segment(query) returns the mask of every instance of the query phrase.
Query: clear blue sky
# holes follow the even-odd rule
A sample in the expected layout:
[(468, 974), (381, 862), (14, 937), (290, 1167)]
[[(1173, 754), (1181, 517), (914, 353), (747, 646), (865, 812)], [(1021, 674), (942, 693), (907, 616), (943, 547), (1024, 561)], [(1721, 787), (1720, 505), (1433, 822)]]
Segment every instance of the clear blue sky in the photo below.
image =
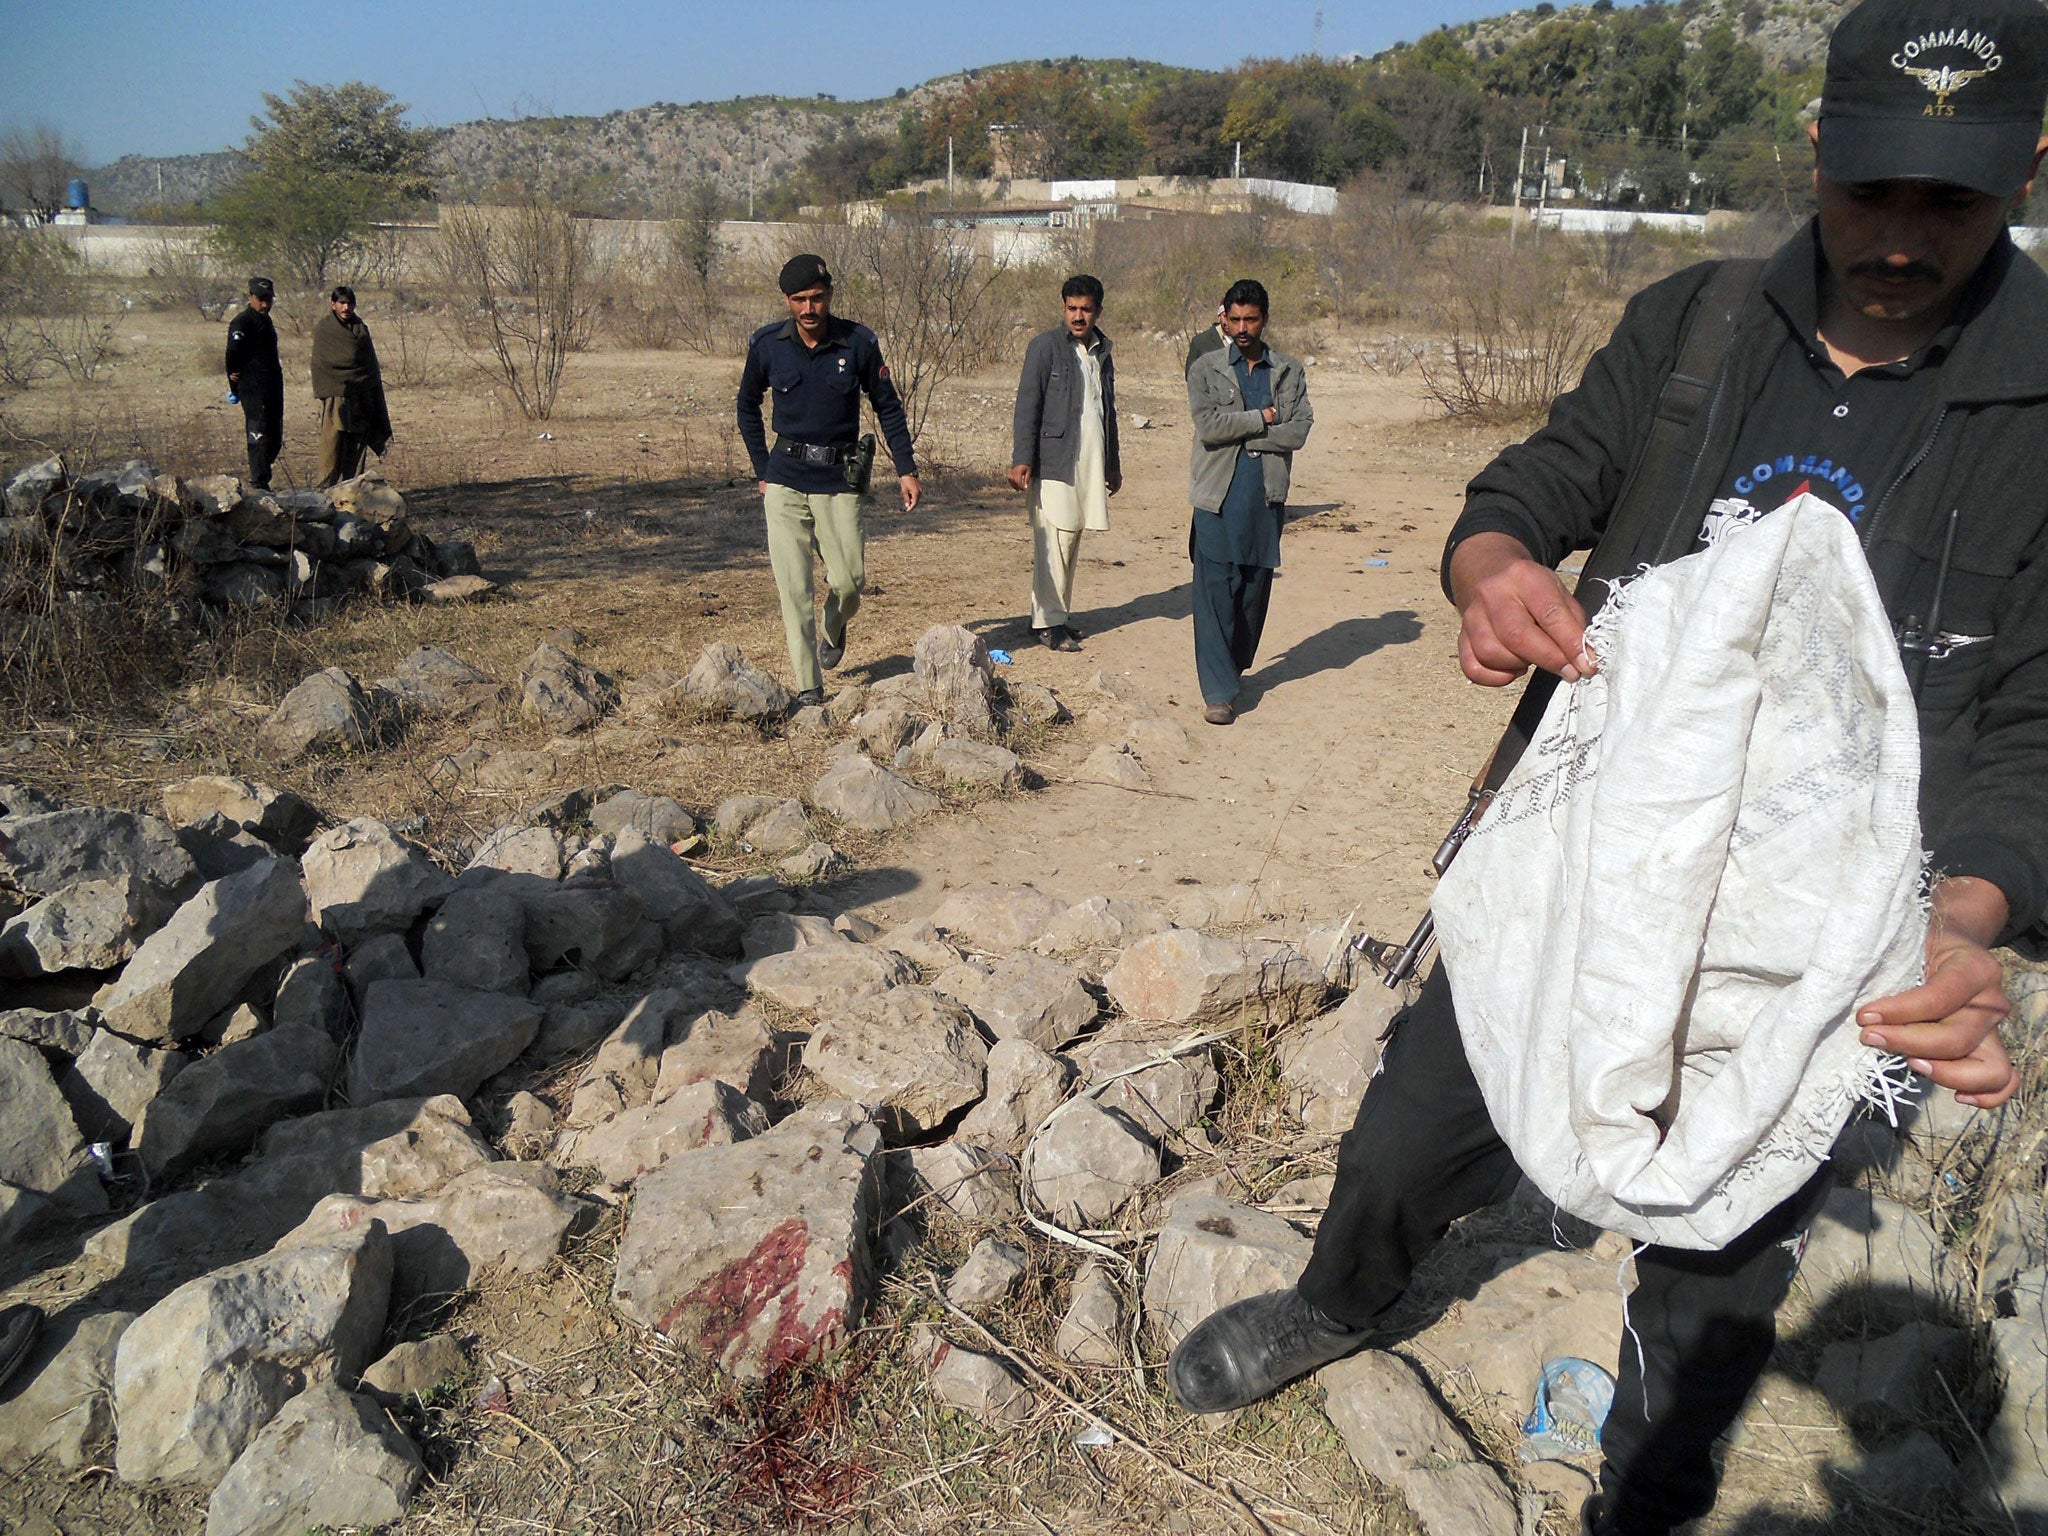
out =
[[(1139, 57), (1188, 66), (1221, 68), (1248, 56), (1294, 56), (1315, 47), (1316, 0), (1133, 0), (891, 0), (743, 0), (713, 4), (697, 0), (426, 0), (335, 4), (291, 0), (0, 0), (0, 129), (46, 120), (69, 134), (90, 166), (128, 154), (179, 154), (239, 145), (264, 92), (282, 92), (297, 78), (327, 84), (366, 79), (411, 105), (413, 122), (438, 125), (523, 111), (597, 114), (658, 101), (684, 102), (766, 93), (872, 98), (966, 67), (1030, 57)], [(1437, 26), (1510, 10), (1514, 0), (1376, 0), (1321, 5), (1323, 52), (1370, 52)]]

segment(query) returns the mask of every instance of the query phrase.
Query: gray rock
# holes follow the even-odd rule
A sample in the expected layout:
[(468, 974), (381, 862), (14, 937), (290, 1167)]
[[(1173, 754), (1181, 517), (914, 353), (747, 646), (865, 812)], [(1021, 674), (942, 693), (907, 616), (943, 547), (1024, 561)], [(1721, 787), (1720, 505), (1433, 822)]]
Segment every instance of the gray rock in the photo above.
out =
[(344, 975), (348, 989), (359, 1011), (370, 987), (380, 981), (419, 980), (421, 974), (405, 936), (398, 933), (383, 933), (368, 938), (352, 950), (344, 966)]
[(748, 663), (739, 648), (724, 641), (707, 646), (680, 686), (685, 700), (708, 713), (761, 722), (779, 721), (788, 711), (789, 697), (780, 684)]
[(1176, 1055), (1171, 1052), (1182, 1031), (1123, 1019), (1075, 1054), (1089, 1084), (1104, 1084), (1094, 1095), (1102, 1107), (1124, 1115), (1154, 1140), (1163, 1140), (1181, 1132), (1201, 1118), (1215, 1100), (1220, 1087), (1219, 1076), (1206, 1048)]
[(296, 1026), (267, 1032), (220, 1049), (178, 1073), (163, 1092), (149, 1102), (135, 1131), (135, 1144), (153, 1183), (182, 1171), (212, 1155), (244, 1150), (275, 1121), (320, 1108), (325, 1099), (339, 1050), (325, 1031)]
[(0, 1181), (47, 1199), (70, 1215), (96, 1215), (107, 1210), (107, 1200), (70, 1108), (42, 1055), (32, 1046), (13, 1039), (0, 1039), (0, 1130)]
[(0, 926), (0, 977), (26, 978), (72, 970), (108, 970), (123, 963), (168, 918), (175, 904), (155, 886), (125, 874), (111, 879), (80, 881), (40, 900)]
[(794, 799), (777, 800), (766, 812), (746, 824), (743, 840), (757, 851), (771, 856), (788, 854), (811, 843), (815, 839), (816, 831), (801, 802)]
[(208, 1049), (241, 1042), (252, 1038), (269, 1028), (269, 1022), (255, 1006), (242, 1001), (224, 1010), (204, 1025), (192, 1043)]
[(507, 689), (442, 647), (425, 647), (401, 659), (393, 677), (378, 680), (377, 688), (398, 698), (407, 708), (422, 714), (460, 718), (499, 705), (507, 695)]
[(1120, 899), (1095, 896), (1070, 906), (1051, 919), (1029, 945), (1036, 952), (1052, 955), (1067, 955), (1122, 948), (1140, 939), (1166, 931), (1172, 924), (1154, 909)]
[[(208, 601), (230, 608), (255, 609), (279, 604), (288, 596), (291, 586), (286, 571), (271, 563), (270, 557), (263, 561), (250, 560), (213, 566), (203, 573), (204, 593)], [(246, 555), (258, 553), (256, 549), (244, 547), (240, 552)]]
[(1113, 1280), (1101, 1266), (1092, 1260), (1083, 1263), (1071, 1282), (1069, 1305), (1054, 1336), (1054, 1354), (1074, 1364), (1118, 1368), (1126, 1363), (1127, 1336), (1124, 1329), (1122, 1298)]
[(571, 1126), (592, 1126), (625, 1110), (648, 1104), (658, 1080), (661, 1059), (673, 1028), (687, 1028), (686, 998), (679, 989), (665, 988), (646, 995), (636, 1003), (602, 1045), (578, 1081), (568, 1119)]
[(549, 1265), (582, 1214), (578, 1202), (560, 1191), (554, 1170), (538, 1162), (499, 1161), (459, 1174), (429, 1196), (372, 1199), (347, 1193), (329, 1195), (318, 1202), (302, 1224), (278, 1243), (280, 1248), (331, 1243), (374, 1224), (381, 1224), (393, 1242), (393, 1301), (400, 1305), (457, 1294), (494, 1270), (531, 1275)]
[(1072, 715), (1053, 689), (1039, 683), (1013, 680), (1007, 684), (1009, 711), (1012, 720), (1038, 726), (1061, 724), (1072, 720)]
[(1007, 1300), (1022, 1280), (1027, 1268), (1026, 1254), (1022, 1248), (993, 1237), (984, 1237), (974, 1245), (967, 1259), (946, 1285), (946, 1296), (956, 1305), (970, 1311), (990, 1307)]
[(1514, 1498), (1498, 1473), (1481, 1460), (1411, 1367), (1397, 1357), (1378, 1350), (1366, 1350), (1323, 1369), (1316, 1377), (1325, 1394), (1324, 1408), (1359, 1468), (1403, 1498), (1425, 1536), (1517, 1536), (1522, 1528)]
[(590, 810), (589, 821), (595, 831), (614, 839), (631, 827), (648, 841), (671, 845), (695, 834), (697, 830), (696, 818), (679, 802), (671, 797), (646, 795), (631, 789), (623, 789), (601, 800)]
[(777, 1043), (776, 1036), (756, 1009), (744, 1007), (737, 1016), (710, 1009), (688, 1021), (687, 1032), (677, 1039), (672, 1029), (670, 1043), (663, 1049), (653, 1098), (665, 1099), (696, 1083), (718, 1081), (763, 1104), (773, 1100), (786, 1065), (786, 1050)]
[(783, 859), (777, 864), (777, 873), (780, 878), (793, 884), (825, 884), (851, 873), (852, 862), (827, 842), (815, 841)]
[(392, 980), (375, 983), (366, 995), (361, 1030), (346, 1082), (349, 1099), (359, 1105), (392, 1098), (417, 1098), (446, 1093), (464, 1097), (520, 1055), (538, 1034), (542, 1011), (526, 999), (463, 990), (441, 982)]
[(71, 1472), (91, 1464), (114, 1432), (110, 1384), (118, 1341), (136, 1314), (123, 1311), (84, 1313), (68, 1309), (51, 1316), (0, 1402), (0, 1471), (17, 1476), (39, 1460)]
[(43, 1050), (75, 1057), (89, 1047), (103, 1021), (97, 1010), (89, 1006), (81, 1009), (48, 1011), (26, 1008), (0, 1011), (0, 1038), (17, 1040)]
[(1032, 1202), (1065, 1224), (1101, 1225), (1109, 1220), (1129, 1199), (1162, 1177), (1158, 1147), (1124, 1117), (1084, 1098), (1063, 1109), (1030, 1143), (1026, 1167)]
[(219, 879), (276, 856), (282, 851), (255, 834), (235, 825), (217, 813), (210, 812), (196, 822), (179, 828), (176, 834), (181, 845), (192, 858), (203, 881)]
[(293, 1536), (310, 1529), (381, 1526), (399, 1520), (425, 1472), (422, 1462), (411, 1442), (371, 1398), (349, 1393), (329, 1380), (315, 1384), (284, 1405), (241, 1454), (212, 1493), (208, 1507), (206, 1536)]
[(106, 1269), (167, 1284), (262, 1251), (300, 1223), (319, 1200), (337, 1190), (351, 1190), (367, 1198), (401, 1197), (433, 1192), (466, 1170), (487, 1164), (493, 1156), (458, 1099), (443, 1096), (327, 1111), (274, 1124), (259, 1140), (256, 1157), (234, 1172), (211, 1180), (200, 1190), (164, 1195), (97, 1232), (86, 1244), (87, 1260)]
[(1129, 1017), (1195, 1027), (1213, 1027), (1248, 1014), (1285, 1023), (1311, 1013), (1328, 989), (1314, 965), (1294, 947), (1271, 940), (1230, 941), (1182, 928), (1141, 940), (1128, 949), (1104, 979), (1111, 1000)]
[(108, 1031), (101, 1031), (59, 1082), (84, 1140), (124, 1144), (143, 1109), (164, 1090), (189, 1061), (177, 1051), (147, 1047)]
[(739, 953), (742, 924), (731, 903), (663, 843), (650, 840), (635, 827), (628, 826), (619, 833), (610, 858), (614, 880), (639, 896), (647, 917), (661, 926), (666, 941), (671, 947), (687, 948), (715, 956)]
[(618, 706), (619, 694), (615, 681), (552, 644), (542, 642), (521, 668), (522, 712), (553, 732), (564, 733), (584, 730)]
[(513, 1094), (504, 1109), (499, 1144), (510, 1156), (518, 1158), (539, 1158), (552, 1146), (555, 1124), (554, 1113), (548, 1104), (529, 1092), (523, 1090)]
[(819, 809), (853, 826), (872, 832), (887, 832), (937, 810), (939, 799), (858, 753), (839, 758), (814, 785), (811, 799)]
[(1012, 1368), (999, 1358), (948, 1343), (938, 1344), (931, 1379), (932, 1394), (942, 1403), (994, 1428), (1023, 1424), (1035, 1410), (1032, 1393)]
[(1105, 743), (1096, 747), (1081, 763), (1078, 775), (1079, 781), (1100, 783), (1133, 789), (1146, 787), (1152, 779), (1142, 759), (1127, 743)]
[(564, 858), (562, 839), (553, 829), (544, 825), (514, 825), (500, 828), (487, 836), (467, 867), (471, 869), (495, 869), (507, 872), (533, 875), (552, 881), (562, 877)]
[(931, 924), (965, 949), (999, 956), (1027, 948), (1066, 910), (1066, 904), (1028, 885), (1005, 886), (975, 885), (951, 891), (930, 915)]
[(932, 626), (916, 643), (913, 658), (914, 670), (933, 715), (978, 738), (992, 736), (996, 731), (995, 688), (992, 665), (985, 644), (971, 632), (958, 625)]
[(0, 819), (11, 819), (54, 812), (64, 809), (64, 802), (27, 785), (0, 780)]
[(516, 875), (499, 884), (517, 894), (523, 908), (525, 947), (534, 970), (547, 971), (567, 964), (589, 969), (606, 980), (622, 980), (660, 952), (663, 933), (658, 921), (651, 921), (636, 891), (620, 881), (583, 880), (563, 885)]
[(2048, 1511), (2048, 1270), (2036, 1270), (2020, 1277), (2013, 1288), (2014, 1316), (1994, 1318), (1989, 1326), (1992, 1361), (2003, 1384), (1998, 1415), (1987, 1434), (1992, 1465), (1999, 1469), (1998, 1494), (2008, 1509), (2034, 1514)]
[(1186, 762), (1191, 745), (1189, 734), (1179, 722), (1164, 716), (1139, 716), (1130, 722), (1126, 730), (1126, 743), (1134, 752), (1170, 756)]
[(707, 1146), (728, 1145), (759, 1135), (769, 1128), (766, 1111), (726, 1083), (712, 1080), (682, 1088), (671, 1097), (627, 1110), (577, 1136), (562, 1160), (595, 1170), (605, 1182), (615, 1187), (626, 1187), (680, 1153)]
[(1064, 1059), (1051, 1055), (1026, 1039), (1000, 1039), (989, 1051), (985, 1098), (961, 1121), (958, 1137), (1012, 1156), (1021, 1155), (1030, 1136), (1062, 1102), (1073, 1068)]
[(331, 667), (310, 676), (287, 693), (257, 733), (257, 748), (277, 761), (289, 763), (314, 753), (360, 751), (378, 744), (381, 723), (374, 702), (355, 677), (339, 667)]
[(213, 814), (291, 854), (301, 852), (318, 825), (319, 813), (311, 804), (293, 792), (239, 778), (209, 775), (163, 785), (160, 793), (168, 820), (176, 827), (190, 826)]
[(988, 1053), (967, 1010), (928, 987), (897, 986), (830, 1010), (804, 1052), (805, 1066), (842, 1097), (874, 1108), (891, 1138), (906, 1141), (934, 1130), (958, 1110), (977, 1101), (983, 1093)]
[(343, 979), (329, 953), (306, 954), (290, 964), (280, 982), (271, 1010), (274, 1027), (299, 1026), (323, 1030), (339, 1042), (345, 1033), (349, 1001)]
[(1296, 1027), (1278, 1041), (1276, 1054), (1280, 1078), (1287, 1090), (1286, 1106), (1309, 1130), (1323, 1134), (1341, 1134), (1350, 1129), (1381, 1056), (1381, 1039), (1395, 1014), (1407, 1003), (1406, 993), (1391, 990), (1369, 979), (1329, 1015)]
[(528, 989), (529, 965), (525, 942), (525, 908), (515, 895), (487, 888), (456, 890), (442, 904), (428, 924), (422, 945), (423, 970), (427, 978), (470, 990), (525, 995)]
[(940, 971), (964, 959), (963, 951), (926, 918), (912, 923), (901, 925), (882, 934), (874, 941), (878, 947), (887, 949), (928, 970)]
[(1181, 889), (1169, 900), (1167, 912), (1177, 925), (1187, 928), (1206, 928), (1239, 926), (1272, 916), (1255, 883), (1241, 881), (1227, 886), (1199, 886)]
[(734, 879), (722, 887), (721, 893), (732, 905), (744, 924), (764, 915), (795, 912), (798, 899), (772, 875), (756, 874)]
[(908, 1154), (913, 1172), (935, 1199), (961, 1217), (973, 1220), (1012, 1220), (1020, 1213), (1013, 1162), (985, 1147), (957, 1139), (941, 1143), (910, 1148)]
[(850, 739), (858, 750), (876, 757), (893, 759), (895, 755), (913, 742), (919, 733), (922, 723), (902, 700), (887, 700), (862, 713), (850, 721)]
[(1028, 952), (1003, 955), (989, 967), (964, 961), (940, 973), (931, 983), (934, 989), (958, 1000), (998, 1039), (1022, 1038), (1051, 1051), (1078, 1037), (1097, 1018), (1097, 1004), (1074, 970), (1054, 960)]
[(777, 912), (765, 914), (750, 921), (742, 935), (742, 951), (745, 959), (751, 961), (773, 954), (783, 953), (820, 943), (833, 944), (847, 941), (831, 922), (820, 916)]
[(66, 468), (61, 457), (53, 456), (21, 469), (6, 485), (4, 495), (5, 508), (9, 515), (21, 517), (40, 516), (44, 500), (64, 488), (67, 482)]
[(96, 807), (73, 808), (0, 817), (0, 883), (33, 897), (48, 896), (78, 882), (129, 876), (166, 891), (183, 891), (197, 878), (197, 868), (169, 825), (154, 816)]
[(1024, 784), (1023, 761), (1013, 752), (992, 743), (949, 739), (938, 744), (929, 755), (930, 766), (950, 783), (1010, 792), (1021, 789)]
[(680, 1154), (638, 1181), (619, 1252), (612, 1301), (624, 1315), (737, 1376), (757, 1377), (829, 1354), (841, 1346), (858, 1321), (873, 1289), (873, 1265), (867, 1242), (878, 1194), (880, 1132), (856, 1106), (813, 1105), (757, 1139)]
[(279, 1248), (264, 1256), (215, 1271), (178, 1288), (131, 1324), (119, 1341), (114, 1376), (115, 1408), (120, 1431), (115, 1462), (119, 1476), (129, 1483), (217, 1483), (283, 1405), (310, 1385), (327, 1380), (353, 1381), (374, 1356), (384, 1325), (391, 1278), (392, 1246), (383, 1226), (375, 1222), (329, 1245)]
[(1864, 1409), (1880, 1409), (1909, 1420), (1944, 1406), (1938, 1390), (1930, 1390), (1936, 1371), (1958, 1383), (1969, 1352), (1969, 1337), (1961, 1330), (1916, 1321), (1901, 1330), (1875, 1340), (1841, 1340), (1824, 1348), (1813, 1382), (1844, 1417)]
[(1817, 1300), (1824, 1300), (1835, 1290), (1866, 1284), (1936, 1295), (1947, 1264), (1947, 1251), (1927, 1220), (1905, 1206), (1860, 1189), (1839, 1188), (1830, 1193), (1809, 1231), (1799, 1270), (1800, 1281)]
[(1174, 1201), (1148, 1265), (1144, 1297), (1147, 1322), (1166, 1347), (1172, 1348), (1202, 1319), (1237, 1301), (1295, 1284), (1314, 1244), (1283, 1218), (1238, 1203), (1207, 1195), (1183, 1195)]
[(768, 956), (732, 967), (733, 980), (784, 1008), (828, 1016), (844, 1010), (860, 999), (911, 980), (915, 973), (907, 963), (889, 950), (839, 940)]
[[(617, 1027), (626, 1010), (626, 1001), (615, 998), (598, 998), (585, 1001), (555, 1004), (547, 1008), (534, 1049), (539, 1058), (550, 1061), (580, 1052), (597, 1043)], [(571, 972), (562, 974), (583, 975), (588, 973)]]
[(452, 889), (453, 881), (421, 848), (396, 834), (381, 821), (359, 817), (323, 834), (311, 844), (301, 864), (313, 921), (346, 944), (354, 944), (377, 932), (402, 932)]
[(469, 1363), (459, 1340), (451, 1334), (443, 1333), (395, 1345), (362, 1374), (362, 1389), (388, 1402), (415, 1396), (423, 1396), (462, 1377)]
[(739, 795), (727, 797), (716, 806), (712, 814), (711, 827), (717, 835), (730, 840), (739, 840), (752, 823), (783, 803), (777, 797), (760, 795)]

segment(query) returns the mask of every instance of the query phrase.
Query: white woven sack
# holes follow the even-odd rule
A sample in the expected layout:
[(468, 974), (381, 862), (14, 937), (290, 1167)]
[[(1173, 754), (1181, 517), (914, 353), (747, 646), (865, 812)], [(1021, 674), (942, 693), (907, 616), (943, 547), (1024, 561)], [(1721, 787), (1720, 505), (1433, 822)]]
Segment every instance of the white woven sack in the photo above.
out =
[(1599, 674), (1557, 690), (1536, 737), (1439, 886), (1432, 904), (1466, 1049), (1495, 1124), (1526, 1174), (1562, 1209), (1639, 1240), (1695, 1250), (1723, 1246), (1807, 1181), (1859, 1099), (1885, 1103), (1902, 1088), (1903, 1062), (1860, 1044), (1852, 1012), (1861, 1003), (1918, 984), (1926, 923), (1917, 806), (1919, 743), (1914, 705), (1872, 577), (1847, 520), (1827, 503), (1807, 495), (1750, 524), (1724, 520), (1707, 549), (1631, 578), (1604, 607), (1588, 637)]

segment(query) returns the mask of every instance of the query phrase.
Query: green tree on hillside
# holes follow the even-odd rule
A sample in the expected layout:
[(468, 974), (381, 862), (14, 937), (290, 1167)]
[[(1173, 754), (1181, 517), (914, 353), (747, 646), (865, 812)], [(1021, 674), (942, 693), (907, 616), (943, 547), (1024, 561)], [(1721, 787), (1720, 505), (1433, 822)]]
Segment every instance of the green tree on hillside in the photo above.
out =
[(241, 263), (264, 267), (305, 286), (320, 287), (361, 250), (372, 221), (433, 194), (428, 165), (434, 134), (402, 123), (407, 107), (379, 88), (355, 81), (331, 88), (299, 81), (287, 97), (265, 94), (266, 114), (254, 117), (245, 150), (255, 166), (215, 202), (216, 242), (223, 255)]

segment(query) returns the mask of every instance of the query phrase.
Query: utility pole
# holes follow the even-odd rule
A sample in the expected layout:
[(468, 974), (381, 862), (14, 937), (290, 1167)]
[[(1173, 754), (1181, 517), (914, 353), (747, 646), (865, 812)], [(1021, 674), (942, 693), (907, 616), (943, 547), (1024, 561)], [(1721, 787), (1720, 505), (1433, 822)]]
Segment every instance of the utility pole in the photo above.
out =
[(1241, 140), (1234, 143), (1233, 179), (1242, 179), (1242, 147)]
[(950, 133), (947, 139), (947, 163), (946, 184), (949, 210), (953, 207), (955, 190), (954, 138)]
[(748, 170), (748, 222), (755, 222), (755, 166), (750, 163)]
[(1512, 249), (1516, 240), (1519, 224), (1519, 218), (1525, 184), (1526, 160), (1529, 132), (1528, 125), (1523, 125), (1514, 186), (1513, 205), (1510, 227)]

